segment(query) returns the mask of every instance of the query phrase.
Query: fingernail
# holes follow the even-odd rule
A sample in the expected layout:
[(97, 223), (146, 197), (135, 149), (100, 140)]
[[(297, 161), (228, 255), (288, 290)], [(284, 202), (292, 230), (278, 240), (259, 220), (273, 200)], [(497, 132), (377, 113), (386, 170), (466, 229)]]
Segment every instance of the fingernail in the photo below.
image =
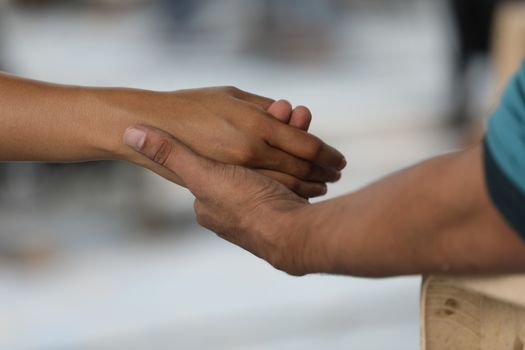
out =
[(284, 103), (291, 107), (292, 107), (291, 103), (287, 100), (285, 99), (281, 99), (278, 101), (276, 102), (283, 103)]
[(342, 175), (340, 171), (337, 171), (334, 178), (334, 182), (339, 180), (340, 179)]
[(327, 192), (327, 186), (328, 185), (324, 184), (323, 185), (322, 184), (320, 188), (321, 190), (321, 194), (326, 194)]
[(346, 159), (347, 158), (343, 157), (340, 164), (339, 169), (344, 169), (346, 167), (347, 163)]
[(142, 130), (134, 128), (128, 128), (125, 132), (123, 139), (124, 143), (137, 151), (141, 151), (144, 145), (146, 137), (146, 133)]

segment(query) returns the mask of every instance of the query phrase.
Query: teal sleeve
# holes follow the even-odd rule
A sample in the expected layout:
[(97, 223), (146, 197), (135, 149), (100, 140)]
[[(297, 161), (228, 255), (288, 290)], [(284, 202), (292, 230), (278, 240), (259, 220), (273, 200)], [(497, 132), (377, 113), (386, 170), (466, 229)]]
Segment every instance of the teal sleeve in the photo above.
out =
[(494, 203), (499, 210), (509, 223), (525, 239), (525, 64), (511, 81), (504, 93), (500, 104), (493, 116), (489, 121), (485, 142), (484, 160), (485, 176), (489, 192)]

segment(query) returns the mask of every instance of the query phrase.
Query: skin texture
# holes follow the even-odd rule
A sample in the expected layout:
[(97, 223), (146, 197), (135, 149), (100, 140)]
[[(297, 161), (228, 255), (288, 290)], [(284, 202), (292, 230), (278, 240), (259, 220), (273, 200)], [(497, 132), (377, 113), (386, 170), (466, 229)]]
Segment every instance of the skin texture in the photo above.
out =
[(49, 84), (15, 77), (0, 73), (0, 99), (2, 103), (0, 130), (0, 161), (39, 161), (62, 162), (107, 159), (124, 159), (152, 170), (174, 182), (185, 185), (182, 180), (153, 161), (125, 147), (121, 141), (123, 132), (130, 124), (145, 123), (162, 129), (176, 137), (198, 154), (219, 162), (245, 166), (256, 170), (279, 181), (304, 197), (318, 196), (326, 192), (326, 182), (337, 181), (346, 163), (341, 153), (307, 132), (311, 117), (310, 111), (304, 107), (292, 108), (288, 101), (276, 101), (249, 93), (233, 87), (225, 87), (163, 92), (118, 88), (90, 88)]
[[(492, 204), (486, 192), (482, 167), (482, 146), (478, 145), (462, 151), (434, 158), (384, 178), (354, 193), (312, 205), (280, 184), (247, 168), (219, 163), (197, 155), (183, 144), (161, 130), (141, 125), (130, 128), (127, 132), (143, 132), (139, 143), (130, 143), (125, 134), (124, 141), (135, 150), (156, 161), (183, 179), (195, 197), (195, 210), (198, 222), (223, 238), (249, 251), (289, 274), (300, 275), (319, 272), (372, 277), (428, 273), (512, 273), (525, 272), (525, 243), (506, 223)], [(165, 149), (161, 157), (155, 157), (161, 147)]]

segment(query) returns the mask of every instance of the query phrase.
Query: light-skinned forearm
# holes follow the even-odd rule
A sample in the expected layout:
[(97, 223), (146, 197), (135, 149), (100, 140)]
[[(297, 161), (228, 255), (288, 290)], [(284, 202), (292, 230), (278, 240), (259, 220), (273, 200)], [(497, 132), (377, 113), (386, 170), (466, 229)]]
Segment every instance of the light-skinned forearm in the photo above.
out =
[[(106, 159), (124, 159), (152, 170), (172, 181), (184, 185), (177, 176), (154, 161), (134, 152), (123, 144), (122, 139), (125, 130), (131, 125), (145, 124), (159, 128), (176, 137), (197, 153), (220, 162), (253, 168), (293, 189), (298, 194), (305, 197), (317, 196), (325, 192), (324, 182), (337, 180), (345, 164), (343, 156), (339, 152), (305, 131), (312, 114), (304, 107), (293, 110), (288, 102), (279, 102), (231, 87), (219, 87), (163, 92), (124, 88), (93, 88), (57, 85), (23, 79), (0, 73), (0, 101), (2, 105), (0, 112), (0, 161), (37, 161), (60, 162)], [(281, 121), (285, 117), (290, 123)], [(271, 115), (270, 110), (278, 115)]]
[(308, 233), (309, 248), (305, 249), (305, 261), (314, 265), (308, 269), (344, 274), (366, 276), (384, 276), (427, 273), (474, 273), (525, 272), (525, 243), (506, 223), (491, 203), (485, 188), (482, 166), (482, 147), (478, 146), (468, 150), (438, 157), (387, 177), (355, 193), (307, 207), (296, 222), (301, 222), (299, 229), (305, 229)]
[[(150, 123), (166, 129), (166, 125), (162, 123), (162, 119), (150, 117), (156, 109), (165, 107), (166, 99), (163, 94), (144, 90), (121, 88), (92, 88), (53, 84), (16, 77), (0, 72), (0, 99), (2, 106), (0, 113), (0, 161), (75, 162), (109, 159), (124, 159), (153, 170), (170, 180), (179, 184), (183, 184), (178, 177), (166, 171), (156, 163), (133, 154), (129, 149), (123, 146), (121, 141), (124, 130), (132, 123)], [(169, 132), (177, 127), (177, 114), (173, 113), (174, 107), (166, 111), (158, 111), (158, 116), (170, 115)], [(176, 98), (170, 95), (170, 103), (176, 104)]]
[(0, 161), (45, 161), (62, 162), (121, 158), (126, 150), (120, 145), (121, 135), (129, 123), (142, 121), (140, 113), (132, 113), (130, 109), (133, 104), (129, 103), (130, 108), (124, 108), (126, 101), (153, 99), (153, 93), (141, 90), (125, 89), (100, 89), (51, 84), (16, 77), (0, 73), (0, 99), (2, 106), (0, 113), (0, 136), (2, 140), (0, 144)]
[(59, 161), (96, 159), (109, 155), (97, 146), (90, 133), (80, 132), (86, 130), (93, 130), (92, 125), (94, 107), (84, 104), (81, 89), (71, 87), (47, 84), (23, 79), (0, 73), (0, 99), (2, 107), (0, 111), (0, 136), (2, 140), (0, 147), (0, 161)]

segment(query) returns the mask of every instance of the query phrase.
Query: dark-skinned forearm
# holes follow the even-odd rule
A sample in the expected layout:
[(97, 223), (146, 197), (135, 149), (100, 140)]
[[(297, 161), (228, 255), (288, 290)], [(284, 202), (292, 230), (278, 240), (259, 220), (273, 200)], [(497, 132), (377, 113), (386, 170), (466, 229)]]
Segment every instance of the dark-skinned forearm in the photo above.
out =
[(481, 145), (471, 149), (435, 158), (385, 178), (355, 193), (311, 206), (305, 209), (300, 220), (303, 228), (308, 231), (310, 246), (306, 251), (305, 261), (315, 264), (310, 269), (326, 272), (366, 276), (385, 276), (405, 274), (436, 273), (496, 273), (525, 272), (525, 244), (504, 221), (491, 203), (485, 188), (482, 166)]

